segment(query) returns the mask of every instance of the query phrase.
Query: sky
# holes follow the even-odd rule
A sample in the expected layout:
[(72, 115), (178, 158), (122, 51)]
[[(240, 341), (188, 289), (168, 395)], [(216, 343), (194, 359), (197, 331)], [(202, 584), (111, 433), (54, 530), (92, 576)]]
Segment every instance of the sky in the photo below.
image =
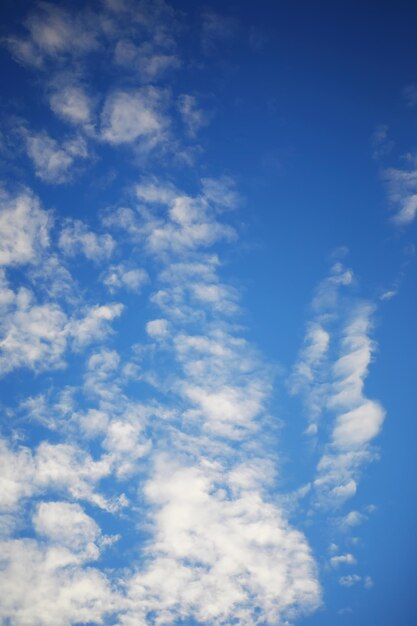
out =
[(184, 0), (103, 0), (43, 2), (3, 0), (0, 11), (0, 171), (0, 621), (3, 626), (257, 626), (416, 625), (416, 582), (416, 365), (417, 79), (415, 35), (417, 8), (413, 2), (191, 2)]

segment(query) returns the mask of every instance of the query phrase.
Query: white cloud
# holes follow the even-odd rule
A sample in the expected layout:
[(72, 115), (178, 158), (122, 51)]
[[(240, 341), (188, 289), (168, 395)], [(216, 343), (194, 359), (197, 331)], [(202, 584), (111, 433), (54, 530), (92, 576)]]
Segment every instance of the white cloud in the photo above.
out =
[(127, 406), (120, 419), (113, 419), (109, 424), (106, 431), (106, 435), (103, 445), (105, 449), (109, 451), (109, 460), (115, 468), (115, 472), (118, 477), (125, 477), (131, 475), (135, 470), (137, 466), (137, 461), (148, 455), (151, 450), (152, 446), (150, 439), (145, 435), (144, 430), (147, 415), (141, 406), (136, 407), (132, 406)]
[(204, 304), (212, 307), (216, 310), (226, 314), (231, 314), (237, 312), (237, 303), (238, 295), (236, 291), (231, 287), (220, 284), (200, 283), (196, 282), (190, 286), (190, 290), (194, 298)]
[(150, 147), (160, 142), (163, 138), (168, 123), (162, 111), (165, 93), (153, 87), (134, 91), (117, 91), (109, 95), (106, 100), (102, 114), (101, 135), (102, 139), (112, 144), (119, 144), (132, 143), (138, 140), (146, 141)]
[(401, 210), (394, 216), (394, 220), (397, 224), (402, 225), (407, 224), (413, 221), (417, 213), (417, 194), (413, 194), (403, 199)]
[(416, 168), (417, 156), (408, 157), (409, 167), (401, 169), (389, 168), (384, 171), (384, 176), (388, 184), (391, 200), (397, 206), (397, 210), (392, 219), (393, 222), (400, 226), (404, 226), (414, 221), (417, 211), (417, 166)]
[(159, 619), (172, 620), (187, 615), (201, 622), (225, 624), (234, 619), (245, 625), (251, 624), (260, 617), (267, 624), (285, 623), (285, 617), (298, 612), (308, 612), (320, 605), (320, 591), (316, 578), (315, 567), (303, 535), (290, 528), (278, 509), (264, 501), (256, 490), (244, 491), (236, 499), (229, 499), (219, 484), (220, 467), (212, 473), (213, 462), (202, 460), (201, 465), (196, 467), (179, 466), (160, 459), (155, 475), (146, 486), (146, 494), (155, 507), (155, 538), (149, 549), (149, 562), (144, 572), (138, 572), (128, 584), (128, 594), (130, 609), (121, 619), (123, 626), (130, 626), (144, 618), (147, 611), (155, 611)]
[(0, 440), (0, 466), (2, 470), (0, 482), (1, 487), (0, 508), (3, 512), (16, 512), (22, 501), (32, 496), (46, 493), (50, 491), (76, 499), (88, 501), (102, 508), (108, 508), (109, 504), (103, 496), (96, 492), (96, 486), (99, 481), (110, 473), (111, 467), (108, 459), (104, 458), (97, 461), (93, 460), (88, 453), (73, 445), (67, 444), (52, 444), (44, 441), (34, 451), (22, 446), (11, 448), (4, 440)]
[(115, 242), (111, 235), (107, 233), (100, 235), (91, 231), (81, 220), (71, 220), (66, 223), (59, 236), (59, 246), (64, 253), (69, 256), (73, 256), (77, 254), (83, 254), (87, 259), (98, 262), (106, 259), (110, 257), (115, 247)]
[(167, 319), (156, 319), (149, 321), (146, 325), (146, 331), (150, 337), (158, 339), (167, 337), (169, 332), (169, 325)]
[(221, 239), (233, 239), (235, 234), (232, 228), (218, 222), (210, 214), (207, 205), (198, 198), (193, 198), (186, 196), (177, 196), (169, 210), (169, 220), (157, 223), (149, 232), (148, 245), (151, 251), (158, 253), (170, 250), (175, 253), (179, 253), (205, 246), (209, 246)]
[[(172, 185), (162, 183), (155, 179), (144, 180), (134, 189), (140, 202), (136, 214), (132, 209), (122, 208), (106, 217), (105, 222), (106, 226), (115, 226), (125, 229), (135, 241), (145, 242), (148, 251), (159, 256), (170, 254), (175, 264), (180, 260), (175, 255), (186, 255), (205, 247), (211, 246), (220, 240), (232, 240), (236, 237), (236, 233), (232, 227), (219, 221), (216, 216), (217, 208), (230, 204), (234, 194), (221, 196), (220, 189), (209, 183), (200, 196), (193, 197), (183, 194), (175, 189)], [(167, 209), (165, 214), (154, 209), (159, 203)], [(230, 193), (230, 184), (226, 185)]]
[(92, 111), (92, 102), (82, 87), (69, 84), (64, 86), (60, 86), (50, 95), (50, 105), (53, 112), (59, 117), (73, 124), (86, 124), (91, 121)]
[(64, 8), (43, 1), (36, 8), (24, 22), (28, 33), (26, 37), (7, 37), (7, 43), (12, 53), (19, 62), (38, 68), (42, 67), (47, 60), (57, 62), (64, 60), (68, 56), (78, 56), (92, 50), (97, 47), (96, 31), (88, 13), (72, 14)]
[(241, 201), (241, 197), (237, 191), (235, 181), (230, 177), (225, 176), (218, 178), (202, 178), (202, 185), (203, 195), (208, 202), (213, 204), (217, 210), (233, 209), (237, 207)]
[(291, 393), (295, 394), (302, 392), (307, 394), (307, 401), (309, 417), (312, 422), (304, 433), (311, 435), (316, 435), (318, 431), (318, 425), (315, 423), (319, 416), (325, 403), (326, 386), (321, 379), (321, 370), (329, 349), (331, 335), (319, 322), (312, 322), (308, 324), (304, 340), (304, 346), (300, 353), (289, 380)]
[(366, 576), (364, 580), (364, 586), (366, 589), (370, 589), (374, 586), (374, 582), (371, 576)]
[(0, 438), (0, 510), (2, 513), (15, 510), (22, 498), (30, 496), (33, 490), (31, 478), (32, 480), (34, 469), (34, 465), (30, 451), (27, 449), (23, 448), (16, 452), (12, 451), (4, 440)]
[(345, 515), (340, 521), (340, 526), (345, 529), (357, 526), (363, 523), (368, 518), (358, 511), (354, 510)]
[(140, 184), (137, 185), (135, 189), (138, 199), (146, 203), (159, 203), (165, 205), (169, 205), (174, 201), (176, 196), (179, 195), (177, 189), (171, 184), (162, 182), (155, 178), (144, 179)]
[(358, 583), (362, 580), (362, 577), (356, 574), (352, 574), (354, 575), (349, 575), (343, 576), (339, 578), (339, 583), (341, 586), (350, 587)]
[(15, 292), (10, 289), (2, 274), (0, 274), (0, 304), (2, 315), (0, 319), (0, 374), (6, 374), (19, 367), (27, 367), (36, 371), (54, 368), (60, 368), (65, 366), (64, 356), (70, 340), (74, 349), (79, 350), (92, 342), (101, 340), (111, 333), (110, 322), (122, 314), (123, 306), (119, 303), (89, 307), (82, 317), (76, 310), (71, 317), (57, 304), (53, 302), (39, 304), (35, 299), (33, 292), (23, 286)]
[(154, 42), (145, 42), (138, 46), (132, 40), (126, 39), (120, 39), (116, 45), (114, 55), (114, 60), (117, 65), (123, 66), (131, 71), (136, 72), (140, 75), (142, 79), (149, 81), (154, 81), (164, 76), (170, 71), (177, 69), (181, 64), (179, 57), (164, 47), (157, 46)]
[(191, 137), (195, 137), (200, 129), (204, 126), (208, 124), (208, 118), (207, 113), (197, 106), (197, 100), (194, 96), (187, 94), (183, 94), (178, 97), (177, 105), (188, 135)]
[(331, 566), (335, 568), (339, 567), (339, 565), (355, 565), (357, 562), (355, 558), (352, 554), (348, 553), (347, 554), (341, 555), (336, 555), (330, 558), (330, 562)]
[(123, 305), (119, 303), (114, 303), (106, 305), (98, 305), (90, 307), (84, 318), (76, 320), (72, 320), (69, 325), (69, 332), (73, 339), (73, 344), (75, 349), (80, 349), (92, 342), (101, 340), (111, 333), (111, 329), (109, 323), (114, 319), (120, 316), (123, 310)]
[(2, 560), (2, 569), (0, 573), (0, 617), (3, 622), (19, 626), (70, 626), (75, 623), (101, 623), (106, 613), (113, 611), (116, 605), (113, 592), (103, 573), (91, 567), (85, 568), (79, 554), (66, 547), (47, 546), (30, 539), (3, 541), (1, 546)]
[(0, 265), (17, 265), (36, 262), (42, 253), (49, 246), (49, 232), (51, 225), (51, 219), (49, 213), (42, 209), (39, 201), (34, 194), (28, 190), (23, 190), (15, 195), (9, 194), (5, 190), (0, 190)]
[(34, 165), (36, 175), (46, 182), (54, 184), (64, 183), (70, 179), (74, 171), (73, 167), (76, 161), (80, 159), (85, 159), (89, 156), (86, 141), (81, 137), (75, 137), (60, 143), (56, 140), (50, 137), (45, 133), (36, 134), (26, 133), (27, 152)]
[(102, 435), (106, 433), (109, 421), (108, 415), (105, 411), (94, 409), (89, 409), (84, 413), (74, 413), (73, 418), (77, 421), (84, 436), (88, 438), (93, 438), (98, 435)]
[(99, 528), (95, 521), (85, 513), (80, 505), (76, 503), (70, 503), (63, 501), (55, 501), (51, 502), (41, 502), (37, 508), (33, 520), (34, 528), (37, 534), (48, 539), (49, 542), (67, 547), (73, 551), (86, 554), (91, 558), (98, 555), (98, 551), (94, 549), (94, 544), (101, 533)]
[[(330, 439), (317, 466), (317, 475), (314, 482), (316, 496), (321, 504), (336, 505), (355, 495), (362, 465), (374, 458), (369, 444), (380, 433), (386, 412), (377, 401), (368, 399), (364, 393), (364, 384), (375, 347), (371, 338), (373, 307), (370, 303), (356, 301), (340, 290), (353, 283), (353, 274), (339, 263), (332, 267), (331, 275), (320, 284), (312, 304), (317, 313), (316, 318), (309, 324), (306, 335), (305, 344), (291, 378), (292, 391), (304, 393), (311, 421), (308, 433), (318, 435), (318, 418), (323, 411), (334, 413), (334, 420), (330, 430)], [(338, 352), (335, 357), (336, 341), (338, 345)]]
[(378, 434), (381, 428), (385, 416), (385, 412), (377, 402), (368, 400), (359, 407), (341, 415), (337, 418), (335, 426), (332, 434), (333, 442), (341, 448), (346, 448), (359, 447), (365, 445)]
[(145, 284), (149, 281), (149, 277), (146, 271), (141, 268), (133, 268), (121, 263), (119, 264), (110, 266), (102, 280), (111, 293), (114, 293), (116, 290), (124, 288), (132, 292), (138, 293)]
[(333, 265), (329, 276), (321, 282), (316, 290), (316, 293), (312, 303), (313, 310), (315, 310), (319, 313), (323, 313), (329, 310), (333, 310), (336, 306), (339, 298), (339, 291), (341, 287), (349, 286), (353, 283), (354, 277), (352, 270), (345, 268), (339, 261)]
[(205, 429), (214, 433), (233, 438), (239, 438), (246, 434), (247, 429), (254, 430), (254, 418), (262, 411), (265, 394), (265, 390), (255, 382), (242, 388), (234, 386), (224, 386), (214, 389), (206, 388), (189, 384), (184, 386), (183, 393), (197, 408), (194, 412), (190, 411), (188, 415), (203, 418)]
[(399, 292), (397, 288), (393, 288), (395, 289), (390, 289), (383, 291), (379, 297), (382, 301), (390, 300), (397, 295), (398, 295), (398, 291)]
[(31, 368), (47, 369), (53, 367), (60, 367), (64, 366), (63, 355), (66, 349), (67, 335), (67, 317), (57, 304), (36, 304), (33, 300), (33, 293), (22, 287), (13, 297), (0, 322), (0, 373), (5, 374), (16, 368), (23, 366)]

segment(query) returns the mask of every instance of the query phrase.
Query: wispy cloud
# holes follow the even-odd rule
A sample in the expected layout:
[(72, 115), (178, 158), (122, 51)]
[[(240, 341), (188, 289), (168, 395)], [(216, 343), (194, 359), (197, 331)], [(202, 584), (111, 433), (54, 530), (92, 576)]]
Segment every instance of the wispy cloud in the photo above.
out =
[(115, 246), (115, 242), (110, 234), (99, 235), (90, 230), (81, 220), (68, 220), (60, 232), (58, 245), (66, 256), (74, 256), (77, 254), (83, 254), (87, 259), (98, 262), (111, 256)]
[(66, 182), (72, 177), (74, 164), (88, 157), (88, 149), (85, 140), (81, 137), (76, 137), (60, 142), (50, 137), (45, 132), (36, 134), (34, 133), (25, 133), (26, 137), (27, 153), (33, 163), (36, 175), (47, 183), (58, 184)]
[(338, 263), (332, 269), (330, 276), (320, 284), (313, 302), (316, 316), (307, 329), (305, 345), (295, 366), (291, 381), (293, 391), (304, 393), (310, 424), (306, 433), (327, 440), (324, 451), (317, 465), (317, 476), (313, 483), (318, 501), (331, 506), (338, 505), (354, 495), (362, 465), (373, 459), (374, 454), (369, 444), (380, 432), (386, 412), (377, 401), (368, 399), (364, 392), (364, 384), (376, 345), (371, 338), (372, 318), (375, 306), (368, 302), (359, 300), (348, 292), (343, 295), (339, 291), (348, 289), (354, 280), (353, 273)]
[(402, 168), (389, 168), (385, 170), (384, 176), (388, 183), (391, 198), (394, 204), (398, 207), (396, 212), (392, 219), (394, 223), (400, 226), (407, 225), (413, 221), (417, 213), (417, 169), (415, 166), (415, 157), (411, 156), (407, 159), (408, 163), (408, 167)]

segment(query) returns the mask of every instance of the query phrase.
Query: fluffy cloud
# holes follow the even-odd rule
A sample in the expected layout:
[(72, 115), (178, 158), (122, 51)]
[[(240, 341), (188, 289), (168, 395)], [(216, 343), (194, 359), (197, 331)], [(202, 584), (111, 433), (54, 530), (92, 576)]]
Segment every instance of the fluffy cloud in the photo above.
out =
[(155, 539), (149, 547), (150, 560), (145, 570), (139, 572), (128, 584), (129, 611), (120, 620), (126, 626), (132, 625), (149, 611), (154, 611), (160, 619), (171, 621), (186, 615), (205, 623), (226, 624), (237, 618), (241, 624), (251, 624), (261, 616), (263, 621), (270, 624), (285, 623), (285, 616), (314, 609), (320, 604), (320, 592), (311, 555), (302, 534), (290, 528), (278, 509), (264, 502), (257, 491), (243, 491), (239, 497), (229, 499), (218, 482), (219, 478), (210, 461), (203, 461), (199, 468), (173, 465), (165, 460), (160, 460), (155, 475), (146, 487), (147, 496), (155, 506)]
[(7, 42), (10, 50), (17, 60), (21, 63), (40, 68), (48, 61), (62, 62), (69, 56), (79, 56), (92, 50), (97, 47), (96, 28), (92, 27), (91, 16), (85, 13), (73, 14), (61, 7), (45, 2), (37, 6), (25, 21), (27, 33), (26, 37), (8, 37)]
[(86, 124), (91, 121), (92, 109), (92, 104), (90, 99), (85, 92), (80, 86), (70, 84), (65, 86), (61, 86), (52, 93), (50, 97), (50, 105), (53, 112), (59, 117), (73, 124)]
[(0, 324), (0, 373), (5, 374), (20, 366), (45, 369), (53, 367), (62, 367), (64, 363), (62, 357), (66, 348), (67, 338), (67, 317), (57, 304), (38, 304), (34, 302), (32, 292), (22, 287), (16, 294), (13, 293), (12, 300), (3, 315)]
[(77, 350), (81, 349), (93, 342), (103, 339), (111, 333), (110, 322), (122, 314), (123, 306), (119, 303), (91, 306), (81, 314), (76, 310), (70, 317), (61, 306), (53, 302), (39, 303), (31, 290), (21, 287), (16, 292), (10, 289), (3, 275), (0, 275), (0, 307), (1, 311), (0, 326), (0, 374), (6, 374), (19, 367), (26, 367), (38, 371), (53, 368), (65, 367), (64, 355), (69, 343)]
[(103, 282), (112, 294), (119, 289), (126, 289), (137, 294), (145, 284), (149, 281), (149, 277), (146, 271), (141, 268), (134, 268), (122, 263), (110, 266), (103, 278)]
[(114, 303), (107, 305), (98, 305), (91, 307), (83, 318), (71, 321), (69, 325), (69, 333), (73, 340), (73, 345), (77, 350), (91, 343), (102, 339), (112, 332), (109, 323), (114, 319), (120, 316), (123, 310), (123, 305), (119, 303)]
[(105, 614), (114, 610), (114, 596), (105, 575), (96, 569), (83, 566), (83, 562), (78, 553), (64, 547), (47, 546), (30, 539), (3, 541), (1, 547), (3, 566), (0, 575), (0, 616), (3, 621), (19, 626), (69, 626), (75, 623), (101, 623)]
[(262, 411), (265, 390), (254, 383), (241, 388), (234, 386), (225, 386), (213, 389), (198, 386), (186, 385), (183, 390), (184, 394), (197, 408), (189, 412), (190, 416), (203, 418), (205, 428), (209, 431), (232, 438), (240, 438), (247, 429), (254, 430), (254, 418)]
[(13, 512), (17, 511), (22, 501), (29, 497), (51, 491), (56, 494), (66, 495), (72, 498), (91, 502), (102, 508), (108, 508), (106, 499), (94, 490), (99, 481), (110, 473), (110, 465), (107, 458), (95, 462), (88, 453), (73, 445), (67, 444), (52, 444), (44, 441), (33, 451), (23, 446), (11, 448), (4, 440), (0, 440), (0, 465), (2, 472), (0, 483), (2, 487), (1, 491), (0, 508), (3, 513)]
[(86, 141), (81, 137), (75, 137), (60, 143), (56, 140), (50, 137), (45, 133), (35, 134), (27, 133), (26, 140), (28, 154), (34, 164), (36, 175), (47, 183), (58, 184), (63, 183), (69, 180), (73, 172), (74, 163), (79, 159), (85, 159), (89, 156)]
[(156, 319), (149, 321), (146, 325), (146, 330), (150, 337), (155, 338), (163, 338), (168, 336), (169, 330), (169, 325), (167, 320), (163, 319)]
[(117, 91), (110, 95), (106, 100), (102, 114), (101, 136), (103, 140), (112, 144), (122, 144), (131, 143), (142, 140), (149, 148), (162, 140), (167, 123), (167, 121), (162, 112), (164, 93), (154, 88), (149, 88), (133, 91)]
[(88, 229), (88, 228), (81, 220), (71, 220), (66, 223), (59, 236), (59, 246), (64, 253), (69, 256), (73, 256), (77, 254), (83, 254), (86, 258), (97, 262), (109, 258), (114, 250), (115, 243), (111, 235), (107, 234), (99, 235)]
[(339, 583), (341, 586), (350, 587), (358, 583), (362, 580), (362, 577), (356, 574), (352, 574), (354, 575), (349, 575), (343, 576), (339, 578)]
[(344, 564), (352, 565), (356, 564), (357, 561), (353, 555), (349, 553), (342, 555), (337, 555), (330, 558), (330, 562), (331, 566), (335, 568), (339, 567), (339, 565), (346, 565)]
[(341, 415), (337, 419), (332, 435), (333, 441), (338, 447), (343, 448), (359, 447), (367, 443), (379, 433), (386, 414), (378, 402), (368, 400), (355, 409)]
[(37, 508), (33, 521), (34, 528), (37, 534), (47, 538), (51, 543), (61, 545), (79, 553), (97, 554), (93, 545), (100, 534), (100, 529), (94, 520), (85, 513), (79, 504), (57, 501), (59, 502), (41, 502)]
[(50, 215), (42, 209), (39, 200), (28, 190), (22, 190), (19, 194), (12, 195), (1, 189), (0, 194), (0, 266), (17, 265), (34, 262), (39, 259), (40, 254), (48, 247), (51, 222)]

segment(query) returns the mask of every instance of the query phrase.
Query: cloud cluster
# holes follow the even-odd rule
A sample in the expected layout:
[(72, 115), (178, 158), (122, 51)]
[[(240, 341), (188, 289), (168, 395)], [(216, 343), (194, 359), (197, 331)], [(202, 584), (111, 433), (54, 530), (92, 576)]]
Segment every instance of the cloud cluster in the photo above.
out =
[[(51, 136), (46, 130), (34, 131), (24, 122), (20, 132), (24, 139), (27, 153), (33, 164), (36, 175), (45, 183), (54, 184), (67, 183), (87, 169), (93, 167), (96, 159), (93, 143), (98, 150), (104, 144), (132, 148), (138, 159), (149, 158), (154, 154), (175, 156), (184, 163), (191, 163), (196, 153), (194, 148), (187, 146), (175, 130), (182, 122), (189, 139), (195, 139), (199, 129), (207, 123), (207, 116), (200, 107), (196, 97), (184, 92), (174, 97), (169, 79), (182, 64), (176, 35), (181, 31), (181, 15), (162, 0), (157, 2), (102, 2), (96, 8), (60, 6), (45, 2), (33, 8), (24, 23), (24, 32), (19, 35), (8, 35), (4, 42), (15, 59), (32, 70), (39, 77), (51, 110), (58, 119), (72, 127), (74, 134), (64, 139)], [(108, 59), (104, 65), (98, 61), (101, 57)], [(90, 86), (95, 83), (94, 93)]]
[(330, 276), (319, 285), (313, 304), (316, 316), (308, 326), (305, 341), (305, 345), (295, 366), (291, 381), (292, 391), (304, 394), (310, 422), (306, 434), (314, 436), (326, 430), (328, 443), (317, 465), (317, 475), (314, 485), (318, 500), (323, 504), (338, 505), (355, 494), (361, 467), (374, 457), (370, 443), (380, 432), (386, 412), (377, 401), (368, 399), (364, 393), (364, 384), (375, 347), (371, 336), (374, 307), (368, 302), (358, 301), (347, 293), (342, 295), (340, 289), (348, 289), (353, 281), (353, 274), (339, 263), (332, 268)]
[(151, 560), (145, 572), (138, 572), (129, 583), (128, 593), (130, 609), (120, 622), (128, 626), (151, 611), (155, 611), (164, 622), (188, 616), (205, 623), (228, 624), (233, 618), (244, 624), (252, 624), (260, 618), (267, 623), (281, 623), (296, 608), (306, 611), (316, 608), (319, 602), (319, 590), (309, 549), (302, 534), (290, 528), (278, 509), (264, 501), (256, 488), (242, 488), (233, 498), (227, 495), (228, 482), (221, 467), (204, 458), (199, 466), (180, 466), (165, 458), (158, 458), (154, 476), (146, 487), (146, 493), (157, 508), (155, 538), (150, 550)]

